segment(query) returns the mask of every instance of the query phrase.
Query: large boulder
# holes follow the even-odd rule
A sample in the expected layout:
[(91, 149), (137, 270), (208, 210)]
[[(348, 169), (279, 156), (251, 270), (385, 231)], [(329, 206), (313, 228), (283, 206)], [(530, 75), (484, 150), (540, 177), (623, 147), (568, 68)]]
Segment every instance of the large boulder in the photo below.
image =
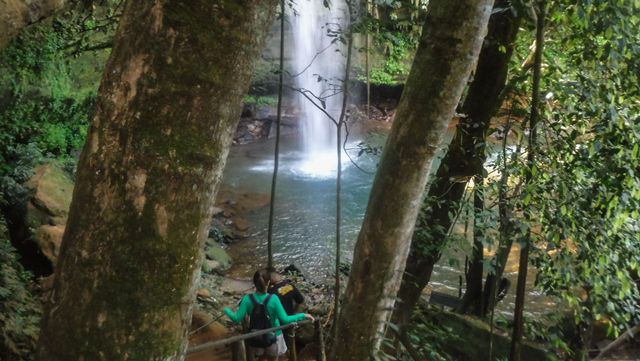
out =
[(61, 168), (54, 163), (48, 163), (37, 167), (34, 175), (26, 185), (32, 191), (32, 195), (27, 204), (26, 223), (33, 235), (33, 240), (39, 248), (43, 255), (54, 265), (56, 263), (67, 219), (73, 191), (73, 182)]
[(29, 201), (28, 206), (27, 220), (30, 226), (36, 228), (42, 224), (61, 225), (65, 225), (71, 201), (74, 185), (67, 175), (59, 166), (54, 163), (49, 163), (38, 166), (35, 170), (35, 175), (27, 182), (27, 187), (32, 190), (33, 194)]
[[(189, 347), (193, 347), (205, 343), (223, 339), (229, 336), (229, 332), (227, 328), (207, 313), (201, 310), (195, 310), (192, 317), (191, 330), (189, 336)], [(194, 353), (187, 354), (186, 361), (215, 361), (230, 360), (229, 347), (220, 349), (209, 349)]]

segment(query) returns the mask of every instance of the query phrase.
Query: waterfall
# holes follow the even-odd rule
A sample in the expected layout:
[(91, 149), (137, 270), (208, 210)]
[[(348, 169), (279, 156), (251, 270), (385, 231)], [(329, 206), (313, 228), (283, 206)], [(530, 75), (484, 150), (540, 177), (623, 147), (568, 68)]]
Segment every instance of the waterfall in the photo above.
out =
[[(344, 76), (345, 56), (344, 47), (340, 41), (335, 41), (344, 23), (346, 6), (343, 0), (333, 0), (329, 9), (325, 8), (323, 0), (298, 0), (294, 6), (295, 14), (289, 17), (292, 23), (293, 43), (292, 60), (295, 88), (309, 91), (308, 95), (318, 104), (322, 104), (328, 113), (337, 120), (340, 115), (342, 80)], [(336, 128), (331, 120), (319, 109), (301, 94), (296, 94), (302, 133), (303, 153), (303, 161), (300, 168), (304, 173), (314, 176), (332, 176), (336, 169)]]

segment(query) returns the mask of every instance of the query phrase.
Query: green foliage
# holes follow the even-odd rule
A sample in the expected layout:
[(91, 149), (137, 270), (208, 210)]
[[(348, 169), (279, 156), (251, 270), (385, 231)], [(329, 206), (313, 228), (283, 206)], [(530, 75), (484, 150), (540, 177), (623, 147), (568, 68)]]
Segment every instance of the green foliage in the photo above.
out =
[(94, 98), (88, 98), (79, 102), (71, 98), (62, 99), (50, 98), (24, 98), (20, 97), (5, 111), (0, 113), (0, 139), (4, 145), (0, 155), (4, 160), (8, 160), (6, 149), (17, 144), (32, 143), (36, 144), (43, 154), (55, 156), (69, 155), (78, 150), (84, 142), (89, 121), (88, 117), (94, 106)]
[(411, 61), (417, 47), (417, 40), (412, 34), (401, 32), (380, 32), (374, 38), (374, 43), (376, 48), (383, 49), (384, 58), (381, 64), (377, 64), (372, 67), (370, 77), (371, 82), (377, 84), (396, 84), (403, 83), (408, 75), (411, 67)]
[(252, 95), (249, 95), (245, 96), (244, 101), (245, 105), (261, 105), (276, 106), (277, 104), (277, 97), (273, 96), (262, 96)]
[(12, 147), (7, 147), (7, 161), (0, 164), (0, 193), (3, 197), (0, 201), (0, 206), (21, 204), (27, 199), (29, 192), (25, 185), (26, 181), (32, 176), (34, 166), (43, 159), (40, 149), (33, 143), (27, 144), (18, 144)]
[(4, 192), (7, 201), (13, 203), (18, 202), (26, 196), (26, 189), (22, 186), (30, 176), (32, 168), (45, 157), (70, 158), (77, 154), (85, 139), (89, 121), (88, 115), (94, 104), (94, 98), (88, 98), (79, 103), (72, 99), (59, 100), (47, 98), (37, 99), (17, 99), (13, 106), (9, 106), (4, 112), (0, 112), (0, 169), (0, 189)]
[(278, 82), (278, 65), (274, 62), (262, 58), (256, 63), (252, 78), (252, 82), (248, 93), (253, 97), (259, 98), (258, 94), (267, 94), (271, 93), (276, 89)]
[(640, 267), (640, 159), (640, 91), (638, 87), (640, 70), (640, 35), (638, 31), (640, 2), (623, 0), (618, 2), (594, 1), (577, 4), (559, 1), (550, 25), (554, 40), (548, 47), (546, 122), (540, 131), (545, 144), (541, 151), (539, 163), (533, 171), (535, 181), (526, 192), (523, 205), (535, 207), (542, 227), (536, 263), (540, 272), (539, 282), (544, 291), (560, 298), (574, 310), (575, 322), (580, 323), (603, 319), (610, 321), (610, 331), (616, 333), (640, 321), (640, 297), (638, 274)]
[(18, 262), (17, 255), (8, 238), (6, 225), (3, 218), (0, 218), (0, 359), (20, 361), (33, 359), (38, 334), (41, 311), (39, 302), (29, 289), (32, 284), (31, 275), (23, 270), (22, 266)]
[(94, 106), (97, 89), (109, 51), (87, 51), (87, 47), (94, 47), (104, 41), (110, 41), (116, 26), (118, 4), (107, 0), (94, 2), (94, 8), (79, 3), (57, 16), (27, 28), (0, 54), (0, 101), (3, 105), (0, 109), (0, 189), (5, 195), (5, 201), (9, 203), (19, 202), (27, 193), (22, 184), (28, 179), (35, 164), (45, 157), (71, 159), (75, 157), (84, 143), (91, 113)]
[(550, 345), (556, 355), (568, 355), (572, 353), (568, 343), (572, 337), (567, 332), (565, 320), (561, 311), (556, 310), (556, 312), (534, 317), (527, 317), (525, 314), (524, 331), (526, 339), (544, 343)]
[(420, 315), (419, 309), (414, 317), (420, 318), (420, 322), (414, 323), (413, 327), (409, 330), (409, 338), (412, 343), (422, 355), (426, 355), (429, 360), (439, 361), (452, 360), (451, 356), (447, 354), (444, 340), (452, 340), (462, 342), (461, 335), (456, 335), (453, 330), (430, 320), (426, 317)]

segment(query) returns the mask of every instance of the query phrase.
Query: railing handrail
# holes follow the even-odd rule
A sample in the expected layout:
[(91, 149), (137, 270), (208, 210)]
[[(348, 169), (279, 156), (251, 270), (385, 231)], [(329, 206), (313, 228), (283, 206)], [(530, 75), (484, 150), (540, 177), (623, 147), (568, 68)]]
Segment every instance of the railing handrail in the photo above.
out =
[(204, 343), (187, 349), (187, 354), (189, 354), (202, 351), (207, 349), (220, 347), (228, 345), (233, 343), (264, 334), (275, 331), (288, 329), (296, 326), (302, 324), (310, 323), (310, 320), (304, 320), (297, 322), (270, 328), (230, 337), (225, 339), (209, 342)]

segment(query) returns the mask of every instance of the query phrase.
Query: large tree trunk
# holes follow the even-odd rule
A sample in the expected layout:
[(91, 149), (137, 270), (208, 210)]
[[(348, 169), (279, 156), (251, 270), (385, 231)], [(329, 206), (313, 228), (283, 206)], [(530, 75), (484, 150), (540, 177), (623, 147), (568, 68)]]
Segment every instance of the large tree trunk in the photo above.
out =
[(51, 16), (57, 11), (63, 8), (68, 1), (64, 0), (37, 0), (33, 1), (19, 0), (0, 0), (0, 51), (4, 49), (13, 38), (19, 33), (21, 29), (44, 18)]
[(127, 3), (100, 89), (97, 107), (80, 161), (77, 180), (51, 298), (46, 306), (39, 346), (38, 360), (182, 360), (187, 346), (186, 339), (202, 256), (202, 248), (209, 224), (214, 200), (255, 60), (259, 55), (266, 32), (271, 23), (277, 1), (219, 0), (166, 1), (132, 0)]
[(394, 301), (409, 249), (411, 237), (421, 203), (421, 198), (433, 159), (455, 110), (465, 84), (478, 56), (486, 30), (493, 0), (462, 0), (453, 2), (445, 0), (432, 0), (429, 5), (429, 14), (424, 26), (422, 38), (388, 139), (372, 189), (364, 221), (356, 245), (352, 269), (338, 323), (338, 336), (334, 341), (333, 354), (336, 360), (365, 361), (379, 348), (379, 337), (385, 326)]
[[(424, 287), (428, 284), (435, 264), (439, 259), (453, 221), (451, 215), (458, 212), (464, 193), (467, 181), (481, 170), (484, 157), (479, 151), (484, 148), (475, 146), (483, 142), (491, 119), (501, 102), (500, 96), (505, 84), (509, 61), (511, 57), (520, 21), (508, 8), (506, 11), (498, 11), (491, 16), (487, 38), (480, 54), (475, 74), (463, 106), (466, 116), (461, 119), (454, 137), (445, 156), (429, 186), (428, 193), (422, 206), (422, 211), (417, 221), (410, 251), (398, 296), (399, 303), (394, 310), (392, 322), (401, 328), (405, 328)], [(505, 0), (497, 0), (495, 10), (506, 7), (509, 3)]]

